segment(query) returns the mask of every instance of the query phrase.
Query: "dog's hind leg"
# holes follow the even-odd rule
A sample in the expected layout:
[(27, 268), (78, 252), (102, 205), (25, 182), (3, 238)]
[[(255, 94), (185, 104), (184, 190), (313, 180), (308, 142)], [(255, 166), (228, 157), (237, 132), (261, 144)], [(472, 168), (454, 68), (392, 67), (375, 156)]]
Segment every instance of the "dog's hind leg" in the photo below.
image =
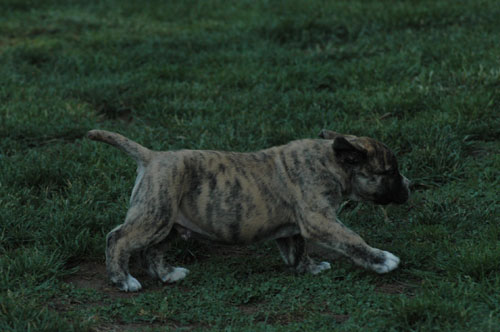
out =
[(173, 267), (169, 264), (167, 262), (165, 255), (166, 252), (171, 243), (177, 235), (175, 231), (173, 231), (163, 240), (157, 244), (150, 246), (141, 252), (141, 259), (145, 268), (150, 276), (154, 278), (158, 278), (164, 282), (174, 282), (183, 279), (189, 272), (189, 270), (181, 267)]
[(276, 240), (281, 256), (285, 262), (286, 265), (294, 267), (298, 273), (309, 272), (313, 274), (317, 274), (324, 270), (330, 269), (330, 264), (327, 262), (316, 263), (313, 259), (309, 257), (306, 251), (305, 240), (301, 235), (295, 235), (293, 236), (284, 238), (280, 238)]
[(126, 219), (124, 223), (113, 230), (107, 235), (106, 248), (106, 264), (108, 275), (111, 281), (124, 291), (136, 291), (141, 289), (140, 283), (133, 277), (129, 274), (129, 260), (132, 253), (158, 243), (165, 239), (172, 228), (176, 210), (172, 207), (165, 209), (156, 208), (152, 203), (147, 206), (140, 206), (143, 204), (135, 204), (128, 210)]

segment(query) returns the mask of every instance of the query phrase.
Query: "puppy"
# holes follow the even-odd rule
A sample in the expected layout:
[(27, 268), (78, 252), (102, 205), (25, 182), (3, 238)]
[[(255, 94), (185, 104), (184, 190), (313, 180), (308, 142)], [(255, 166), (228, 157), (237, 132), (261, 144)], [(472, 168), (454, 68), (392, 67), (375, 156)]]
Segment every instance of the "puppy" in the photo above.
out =
[(109, 233), (106, 240), (106, 265), (110, 280), (124, 291), (136, 291), (142, 288), (140, 282), (129, 274), (129, 255), (139, 250), (145, 258), (148, 272), (164, 282), (173, 282), (185, 277), (189, 271), (181, 267), (173, 267), (165, 262), (163, 246), (170, 241), (173, 228), (185, 238), (193, 236), (229, 244), (246, 244), (266, 240), (275, 240), (285, 263), (300, 272), (318, 273), (331, 267), (327, 262), (316, 263), (307, 255), (305, 241), (309, 241), (347, 256), (358, 265), (379, 273), (389, 272), (398, 266), (399, 258), (389, 252), (371, 247), (361, 237), (341, 223), (336, 215), (336, 210), (345, 198), (379, 204), (404, 203), (409, 199), (409, 182), (399, 171), (395, 156), (385, 145), (371, 138), (340, 134), (325, 130), (320, 133), (321, 139), (306, 139), (293, 141), (288, 144), (250, 153), (195, 150), (152, 151), (116, 133), (93, 129), (88, 134), (88, 138), (110, 144), (129, 154), (138, 163), (137, 176), (130, 200), (130, 205), (124, 222)]

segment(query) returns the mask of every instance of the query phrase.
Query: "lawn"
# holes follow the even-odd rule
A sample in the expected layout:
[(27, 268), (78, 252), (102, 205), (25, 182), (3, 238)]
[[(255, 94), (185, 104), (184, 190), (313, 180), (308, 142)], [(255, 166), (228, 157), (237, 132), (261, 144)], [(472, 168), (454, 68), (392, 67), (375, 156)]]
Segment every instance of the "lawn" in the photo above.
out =
[[(500, 221), (498, 188), (500, 175), (500, 4), (499, 0), (348, 1), (94, 0), (1, 0), (0, 13), (0, 331), (500, 331)], [(295, 274), (283, 265), (275, 243), (260, 243), (246, 247), (227, 247), (206, 243), (177, 241), (167, 253), (175, 263), (192, 271), (180, 283), (163, 285), (136, 271), (145, 289), (138, 293), (121, 293), (107, 282), (104, 264), (105, 235), (124, 219), (135, 176), (135, 162), (117, 149), (85, 139), (86, 131), (96, 128), (119, 132), (152, 149), (207, 149), (254, 151), (301, 138), (315, 138), (322, 128), (377, 138), (396, 152), (402, 172), (412, 180), (412, 199), (404, 205), (387, 207), (385, 212), (375, 205), (346, 202), (339, 213), (340, 219), (375, 247), (391, 251), (402, 259), (399, 269), (383, 276), (367, 271), (342, 258), (331, 260), (332, 269), (315, 276)]]

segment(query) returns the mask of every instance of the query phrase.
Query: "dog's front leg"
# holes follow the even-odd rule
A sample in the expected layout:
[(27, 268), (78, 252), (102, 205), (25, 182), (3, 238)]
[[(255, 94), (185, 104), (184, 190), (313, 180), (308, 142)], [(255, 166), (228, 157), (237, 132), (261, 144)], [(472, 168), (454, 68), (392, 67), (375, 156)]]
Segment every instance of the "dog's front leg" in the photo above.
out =
[(384, 251), (370, 246), (357, 234), (345, 226), (332, 215), (328, 218), (325, 214), (317, 212), (309, 212), (304, 215), (304, 219), (300, 224), (301, 234), (305, 239), (316, 243), (322, 246), (340, 253), (350, 258), (357, 264), (365, 268), (370, 269), (378, 273), (386, 273), (396, 269), (400, 261), (398, 257), (387, 251)]

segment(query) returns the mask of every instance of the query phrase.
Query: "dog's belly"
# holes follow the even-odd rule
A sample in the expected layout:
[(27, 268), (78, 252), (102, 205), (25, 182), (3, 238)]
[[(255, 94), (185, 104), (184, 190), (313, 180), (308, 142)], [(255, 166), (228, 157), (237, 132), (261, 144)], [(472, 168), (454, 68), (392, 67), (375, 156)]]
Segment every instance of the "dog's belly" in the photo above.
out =
[(180, 213), (174, 226), (183, 239), (187, 239), (192, 238), (197, 239), (202, 239), (229, 244), (247, 244), (260, 241), (273, 240), (292, 236), (300, 233), (299, 227), (293, 223), (267, 223), (267, 227), (251, 228), (254, 231), (239, 232), (235, 234), (235, 229), (240, 227), (228, 225), (227, 223), (221, 222), (219, 226), (210, 230), (206, 227), (200, 226), (191, 220), (182, 213)]
[(174, 227), (175, 227), (182, 237), (186, 239), (193, 237), (199, 237), (204, 239), (213, 240), (217, 240), (217, 237), (213, 234), (204, 230), (191, 221), (181, 213), (180, 213)]

